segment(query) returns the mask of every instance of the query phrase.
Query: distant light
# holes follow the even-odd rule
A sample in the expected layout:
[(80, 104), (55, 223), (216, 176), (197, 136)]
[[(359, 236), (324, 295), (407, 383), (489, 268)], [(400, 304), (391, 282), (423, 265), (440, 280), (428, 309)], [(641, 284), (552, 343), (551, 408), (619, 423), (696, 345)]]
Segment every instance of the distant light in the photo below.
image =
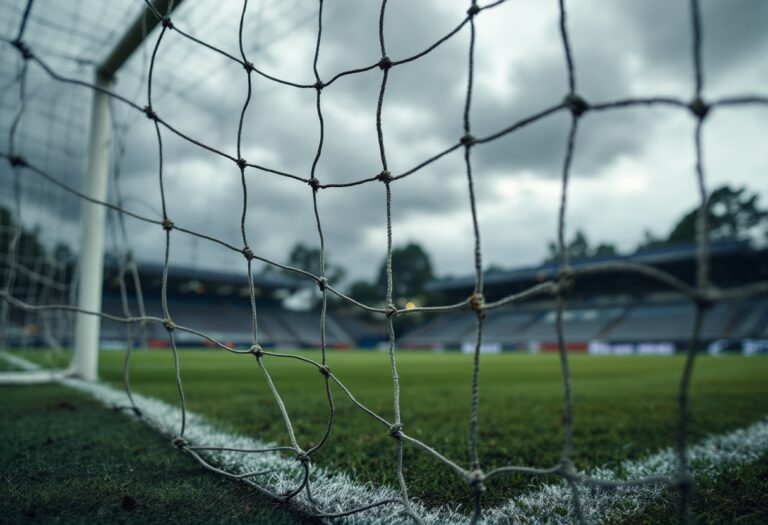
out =
[(416, 308), (416, 304), (413, 302), (410, 301), (405, 304), (406, 311), (407, 310), (411, 310), (415, 308)]

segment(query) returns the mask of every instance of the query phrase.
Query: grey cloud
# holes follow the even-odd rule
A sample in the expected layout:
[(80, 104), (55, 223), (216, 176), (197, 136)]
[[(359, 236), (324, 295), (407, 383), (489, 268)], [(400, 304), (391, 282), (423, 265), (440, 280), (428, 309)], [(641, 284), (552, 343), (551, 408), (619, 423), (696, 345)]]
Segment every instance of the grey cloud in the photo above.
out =
[[(463, 89), (466, 82), (466, 35), (458, 35), (427, 57), (391, 70), (383, 114), (388, 157), (394, 172), (412, 167), (412, 146), (428, 137), (436, 144), (450, 145), (460, 136)], [(343, 78), (324, 92), (326, 140), (317, 175), (333, 182), (353, 180), (372, 175), (380, 168), (375, 137), (374, 114), (381, 74), (377, 68), (367, 73)], [(313, 92), (280, 87), (263, 101), (256, 96), (246, 122), (246, 135), (253, 142), (277, 154), (276, 166), (306, 176), (316, 147), (318, 135)], [(565, 113), (551, 117), (521, 131), (475, 150), (479, 198), (492, 198), (493, 185), (482, 182), (488, 176), (505, 176), (521, 169), (546, 177), (559, 177), (569, 117)], [(536, 110), (560, 101), (565, 93), (566, 80), (564, 60), (560, 51), (533, 55), (509, 71), (510, 82), (519, 95), (502, 99), (476, 95), (472, 115), (477, 135), (491, 133)], [(330, 250), (361, 260), (374, 265), (381, 254), (372, 255), (348, 248), (362, 241), (366, 233), (383, 229), (383, 190), (378, 184), (358, 188), (320, 192), (319, 199), (321, 218)], [(251, 207), (249, 229), (269, 254), (287, 253), (293, 241), (317, 242), (306, 189), (289, 183), (282, 192), (267, 184), (252, 183), (248, 183), (259, 195)], [(578, 175), (595, 175), (619, 156), (640, 153), (659, 116), (643, 110), (588, 116), (581, 126), (574, 169)], [(415, 214), (443, 215), (467, 204), (461, 155), (454, 155), (393, 186), (394, 227)], [(371, 63), (378, 59), (378, 44), (375, 39), (375, 9), (358, 2), (346, 6), (326, 23), (320, 65), (321, 71), (334, 71)], [(629, 96), (632, 79), (624, 64), (624, 53), (608, 45), (600, 33), (580, 32), (578, 26), (572, 30), (580, 91), (592, 101)], [(427, 8), (420, 10), (425, 14), (406, 17), (407, 24), (387, 24), (388, 52), (393, 58), (419, 50), (433, 41), (437, 30), (426, 39), (424, 28), (431, 26)], [(327, 109), (335, 104), (359, 113), (365, 128), (352, 130)], [(637, 35), (645, 35), (646, 71), (654, 72), (661, 64), (652, 58), (661, 53), (646, 42), (651, 31), (640, 28)], [(410, 123), (399, 123), (391, 108), (422, 113), (426, 118)], [(230, 121), (241, 102), (233, 95), (224, 122)], [(285, 209), (302, 219), (285, 221)], [(368, 25), (349, 20), (371, 20)], [(453, 27), (445, 19), (444, 30)], [(673, 44), (658, 44), (665, 50)], [(290, 198), (296, 192), (304, 198)], [(648, 18), (647, 25), (659, 22)]]
[[(568, 3), (570, 31), (576, 65), (578, 90), (589, 102), (628, 97), (638, 85), (662, 79), (685, 97), (690, 83), (690, 35), (687, 6), (656, 0), (652, 2)], [(466, 85), (468, 27), (429, 55), (390, 70), (382, 117), (389, 169), (396, 175), (456, 142), (462, 133), (462, 115)], [(240, 111), (245, 98), (245, 77), (239, 65), (171, 35), (162, 45), (156, 70), (154, 104), (156, 111), (182, 132), (233, 155)], [(164, 173), (172, 220), (240, 247), (241, 190), (237, 166), (163, 130)], [(308, 178), (319, 137), (314, 90), (279, 85), (253, 74), (253, 95), (243, 127), (243, 157), (252, 161)], [(382, 72), (377, 67), (368, 72), (344, 77), (322, 91), (325, 140), (316, 175), (324, 182), (346, 182), (376, 175), (381, 169), (375, 126), (375, 112)], [(532, 113), (561, 101), (567, 90), (565, 64), (559, 44), (534, 49), (532, 44), (510, 38), (477, 54), (477, 72), (510, 46), (532, 46), (507, 69), (509, 91), (491, 91), (476, 83), (472, 111), (473, 134), (484, 137)], [(353, 188), (322, 190), (317, 202), (330, 255), (358, 275), (373, 273), (385, 250), (384, 186), (377, 182)], [(249, 168), (246, 175), (249, 200), (247, 226), (249, 242), (260, 254), (283, 262), (295, 241), (318, 244), (310, 186)], [(523, 173), (550, 180), (560, 175), (569, 117), (566, 111), (473, 150), (479, 206), (498, 201), (494, 182)], [(312, 82), (311, 65), (315, 31), (314, 7), (284, 3), (275, 16), (256, 2), (246, 21), (246, 46), (253, 61), (265, 71), (301, 82)], [(713, 80), (765, 58), (767, 5), (757, 0), (734, 3), (703, 1), (705, 75)], [(574, 176), (596, 176), (622, 156), (639, 157), (666, 124), (664, 112), (645, 109), (586, 115), (581, 124), (574, 163)], [(447, 219), (468, 211), (466, 181), (461, 151), (457, 151), (392, 186), (395, 242), (405, 241), (404, 230), (422, 217)], [(319, 71), (325, 81), (338, 71), (373, 64), (379, 59), (378, 6), (368, 1), (326, 2)], [(456, 26), (464, 16), (464, 9), (444, 10), (438, 3), (397, 1), (389, 1), (385, 26), (388, 55), (395, 60), (420, 52)], [(140, 114), (129, 135), (122, 173), (131, 209), (154, 217), (159, 207), (157, 146), (152, 124)], [(205, 6), (190, 8), (190, 26), (211, 42), (235, 53), (237, 10), (227, 2), (208, 16)], [(174, 232), (172, 254), (179, 261), (190, 261), (194, 252), (200, 265), (241, 268), (242, 258), (204, 240), (194, 241)], [(158, 260), (163, 232), (158, 227), (129, 220), (138, 256)], [(132, 60), (116, 88), (144, 105), (147, 97), (139, 70), (141, 53)], [(487, 247), (492, 260), (501, 260), (511, 248), (496, 224), (489, 228), (494, 245)], [(434, 251), (447, 258), (442, 270), (469, 267), (455, 249), (435, 242)], [(506, 16), (524, 16), (533, 3), (508, 6)], [(42, 134), (46, 122), (39, 119), (30, 124), (30, 133)], [(469, 233), (456, 232), (456, 246), (470, 245)], [(291, 71), (292, 54), (301, 55), (302, 73)], [(78, 172), (72, 159), (58, 164), (65, 173)], [(514, 240), (531, 253), (537, 240), (525, 243), (519, 235)], [(554, 17), (548, 35), (557, 43), (559, 36)], [(137, 119), (135, 110), (120, 110), (121, 119)], [(480, 16), (498, 16), (492, 10)]]
[[(549, 116), (521, 130), (479, 147), (477, 155), (482, 167), (513, 174), (516, 170), (532, 171), (543, 177), (556, 177), (560, 175), (565, 141), (570, 123), (570, 116), (565, 110), (558, 114)], [(478, 122), (478, 134), (482, 136), (500, 130), (524, 117), (559, 103), (567, 92), (565, 70), (562, 57), (552, 57), (516, 67), (510, 74), (512, 85), (521, 86), (520, 95), (507, 100), (479, 101), (473, 113), (473, 120)], [(639, 152), (645, 142), (643, 135), (649, 132), (652, 122), (644, 118), (644, 111), (617, 111), (596, 115), (586, 115), (581, 124), (577, 141), (577, 154), (579, 161), (579, 175), (594, 175), (620, 156)], [(595, 88), (586, 90), (588, 102), (629, 97), (627, 78), (619, 66), (603, 53), (603, 58), (576, 70), (585, 78), (591, 78), (595, 72), (603, 81)]]
[[(768, 18), (768, 4), (758, 0), (740, 0), (729, 2), (709, 1), (702, 2), (702, 24), (704, 65), (714, 77), (722, 75), (741, 61), (756, 61), (754, 53), (768, 43), (768, 34), (765, 29)], [(673, 69), (683, 61), (690, 61), (691, 47), (691, 34), (687, 23), (688, 13), (686, 8), (681, 13), (679, 8), (666, 17), (654, 16), (653, 10), (664, 7), (644, 3), (632, 3), (631, 7), (647, 27), (653, 27), (657, 36), (653, 38), (645, 38), (641, 40), (654, 58), (656, 63)], [(681, 32), (680, 27), (687, 28)]]

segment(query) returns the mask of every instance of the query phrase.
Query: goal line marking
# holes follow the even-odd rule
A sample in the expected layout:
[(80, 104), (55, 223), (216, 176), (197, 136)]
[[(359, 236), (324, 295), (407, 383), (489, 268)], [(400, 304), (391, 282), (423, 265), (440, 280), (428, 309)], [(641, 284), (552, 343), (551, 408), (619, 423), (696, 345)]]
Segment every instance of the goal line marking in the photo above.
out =
[[(709, 437), (688, 449), (691, 473), (696, 478), (714, 479), (732, 469), (755, 462), (768, 452), (768, 418), (747, 427)], [(563, 524), (572, 522), (570, 498), (572, 494), (565, 482), (555, 482), (512, 499), (502, 505), (483, 510), (483, 524), (517, 523), (534, 524), (540, 523)], [(372, 501), (399, 497), (399, 491), (388, 487), (355, 481), (346, 473), (313, 466), (313, 497), (325, 512), (340, 512)], [(582, 485), (581, 492), (584, 517), (590, 523), (617, 521), (642, 510), (660, 497), (667, 488), (660, 485), (640, 485), (607, 490)], [(257, 480), (278, 494), (294, 489), (301, 478), (301, 470), (296, 461), (273, 453), (248, 454), (225, 451), (207, 451), (204, 456), (212, 465), (236, 474), (245, 472), (270, 471)], [(202, 415), (187, 411), (187, 430), (184, 437), (191, 445), (253, 449), (266, 448), (275, 445), (219, 429)], [(676, 453), (669, 447), (639, 460), (622, 462), (618, 469), (597, 468), (590, 471), (590, 475), (608, 480), (674, 475), (678, 466)], [(160, 400), (134, 393), (134, 399), (148, 425), (170, 439), (177, 434), (181, 419), (178, 407)], [(102, 382), (90, 382), (72, 378), (65, 378), (52, 374), (55, 381), (84, 393), (108, 405), (129, 406), (127, 394)], [(401, 507), (398, 503), (373, 508), (341, 519), (345, 523), (355, 524), (380, 523), (410, 523), (409, 518), (398, 513)], [(429, 508), (413, 498), (413, 508), (427, 524), (461, 523), (469, 523), (469, 518), (446, 507)], [(43, 371), (37, 364), (6, 352), (0, 352), (0, 358), (12, 365), (26, 371)], [(310, 511), (305, 493), (291, 500), (299, 510)]]

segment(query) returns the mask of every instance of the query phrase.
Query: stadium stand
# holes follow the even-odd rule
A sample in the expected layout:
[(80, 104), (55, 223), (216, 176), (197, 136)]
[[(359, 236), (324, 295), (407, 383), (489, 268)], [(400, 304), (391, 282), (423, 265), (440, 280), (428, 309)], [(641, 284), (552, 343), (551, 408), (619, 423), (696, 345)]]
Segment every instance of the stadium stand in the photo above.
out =
[(349, 314), (340, 313), (333, 318), (352, 339), (354, 341), (357, 348), (374, 348), (387, 341), (388, 336), (384, 323), (362, 319)]
[(736, 313), (736, 322), (732, 330), (732, 336), (736, 338), (742, 338), (758, 336), (764, 338), (768, 337), (768, 299), (750, 301), (740, 304)]
[[(567, 349), (575, 351), (587, 351), (596, 348), (605, 352), (620, 351), (631, 353), (640, 345), (648, 345), (649, 352), (664, 353), (685, 348), (695, 313), (692, 304), (678, 295), (665, 291), (644, 277), (631, 274), (604, 274), (599, 277), (581, 276), (568, 299), (563, 321)], [(556, 350), (554, 302), (539, 301), (524, 302), (488, 313), (484, 328), (483, 343), (504, 350)], [(726, 340), (765, 339), (768, 334), (768, 297), (745, 301), (721, 302), (706, 311), (701, 332), (703, 345)], [(754, 279), (765, 279), (768, 274), (768, 251), (754, 249), (747, 240), (712, 243), (712, 262), (716, 283), (732, 286)], [(466, 349), (473, 339), (475, 319), (473, 313), (468, 311), (444, 315), (427, 322), (404, 337), (400, 346), (411, 348)], [(602, 261), (619, 260), (649, 264), (662, 269), (689, 283), (694, 282), (695, 256), (693, 246), (684, 245), (644, 251), (631, 255), (571, 261), (573, 267)], [(555, 270), (553, 263), (536, 266), (490, 273), (486, 277), (486, 299), (491, 300), (524, 289), (552, 275)], [(427, 288), (449, 302), (458, 302), (472, 294), (473, 277), (434, 281)]]
[[(580, 277), (568, 300), (563, 322), (568, 350), (587, 351), (599, 344), (599, 351), (624, 351), (639, 344), (661, 344), (678, 351), (686, 346), (695, 310), (690, 303), (636, 274), (603, 274), (599, 277)], [(241, 274), (174, 266), (169, 271), (168, 296), (170, 315), (176, 324), (194, 328), (230, 345), (250, 345), (252, 317), (246, 277)], [(305, 282), (288, 276), (255, 274), (259, 342), (267, 347), (312, 348), (320, 345), (320, 314), (317, 310), (295, 311), (283, 307), (284, 299), (307, 286)], [(556, 351), (554, 302), (538, 300), (489, 311), (484, 324), (484, 344), (490, 350)], [(744, 301), (720, 302), (707, 311), (701, 330), (703, 344), (748, 341), (768, 341), (768, 296)], [(399, 340), (398, 347), (407, 349), (467, 350), (474, 340), (475, 316), (470, 310), (429, 317)], [(768, 257), (765, 249), (755, 250), (746, 241), (713, 243), (712, 248), (713, 273), (720, 284), (734, 286), (741, 281), (768, 279)], [(374, 347), (386, 339), (384, 324), (352, 317), (330, 309), (326, 325), (326, 343), (329, 348)], [(672, 246), (626, 256), (573, 261), (571, 266), (616, 259), (655, 265), (690, 283), (694, 278), (694, 250), (692, 246)], [(555, 265), (542, 265), (486, 274), (486, 297), (488, 301), (521, 290), (554, 274)], [(22, 311), (15, 311), (6, 338), (22, 346), (48, 346), (47, 332), (53, 331), (66, 344), (69, 340), (60, 333), (68, 328), (60, 315), (46, 327), (29, 325)], [(146, 315), (164, 317), (159, 299), (163, 267), (157, 264), (139, 265)], [(474, 278), (470, 277), (436, 280), (427, 287), (444, 302), (459, 302), (471, 295)], [(125, 316), (116, 276), (119, 269), (116, 261), (107, 259), (102, 310), (108, 315)], [(135, 344), (162, 347), (169, 343), (164, 327), (149, 322), (140, 328), (133, 324), (130, 332)], [(102, 347), (123, 347), (127, 326), (106, 319), (101, 325)], [(176, 335), (179, 346), (205, 347), (205, 339), (180, 331)], [(136, 291), (128, 289), (127, 298), (131, 316), (139, 315)]]
[[(176, 325), (191, 327), (228, 344), (245, 346), (251, 343), (252, 317), (247, 278), (241, 274), (184, 267), (170, 267), (168, 281), (168, 307), (173, 321)], [(299, 348), (304, 347), (318, 347), (320, 343), (320, 311), (290, 311), (283, 306), (283, 299), (306, 287), (306, 283), (286, 276), (254, 274), (254, 285), (257, 291), (256, 299), (259, 343), (267, 347)], [(138, 265), (142, 288), (143, 304), (147, 316), (164, 318), (160, 297), (162, 265), (146, 263)], [(125, 316), (123, 301), (116, 277), (119, 270), (116, 260), (106, 259), (102, 312), (121, 318)], [(24, 312), (14, 312), (7, 335), (9, 342), (22, 346), (43, 346), (47, 344), (41, 327), (31, 326), (25, 323)], [(148, 322), (141, 326), (131, 324), (131, 338), (138, 346), (163, 347), (168, 345), (167, 333), (162, 325)], [(126, 325), (105, 318), (101, 325), (101, 345), (106, 348), (124, 347), (126, 338)], [(356, 341), (330, 313), (326, 325), (326, 342), (329, 347), (346, 348), (354, 346)], [(178, 345), (192, 347), (211, 346), (202, 337), (178, 330), (175, 335)], [(131, 317), (139, 316), (139, 303), (135, 290), (128, 289), (126, 297)], [(61, 337), (62, 341), (68, 344), (70, 337)]]
[[(281, 319), (290, 327), (296, 338), (296, 342), (299, 346), (306, 347), (320, 347), (320, 325), (319, 314), (316, 312), (303, 312), (284, 310), (279, 312)], [(354, 345), (354, 341), (352, 339), (336, 321), (333, 316), (328, 315), (326, 322), (326, 343), (331, 346), (338, 347), (350, 347)]]
[[(485, 326), (484, 338), (488, 342), (506, 344), (520, 344), (519, 333), (539, 321), (542, 314), (537, 312), (498, 311), (488, 316)], [(474, 317), (471, 320), (471, 329), (474, 329)], [(471, 341), (465, 335), (464, 342)]]
[[(564, 328), (569, 337), (579, 340), (590, 340), (598, 338), (607, 326), (621, 315), (623, 309), (615, 307), (582, 307), (568, 309), (563, 315)], [(550, 310), (538, 317), (537, 321), (517, 334), (518, 338), (524, 340), (533, 340), (551, 343), (556, 342), (554, 326), (555, 320), (555, 312)]]
[(403, 338), (402, 344), (408, 347), (421, 348), (442, 348), (446, 346), (456, 345), (466, 336), (470, 334), (474, 328), (474, 316), (463, 312), (461, 313), (454, 313), (444, 314), (440, 316), (432, 322), (411, 332)]

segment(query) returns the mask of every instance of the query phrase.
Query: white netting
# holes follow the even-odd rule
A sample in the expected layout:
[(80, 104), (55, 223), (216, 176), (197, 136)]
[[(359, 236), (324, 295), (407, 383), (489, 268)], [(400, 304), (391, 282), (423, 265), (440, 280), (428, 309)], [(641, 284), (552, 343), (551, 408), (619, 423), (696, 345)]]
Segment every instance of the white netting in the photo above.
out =
[[(279, 78), (261, 70), (243, 40), (248, 3), (243, 1), (238, 32), (225, 49), (173, 23), (168, 12), (158, 12), (151, 2), (146, 4), (162, 27), (144, 55), (136, 87), (147, 81), (144, 103), (84, 80), (93, 67), (84, 59), (90, 46), (102, 47), (120, 36), (120, 19), (132, 20), (142, 5), (130, 4), (123, 15), (106, 17), (87, 10), (92, 30), (82, 35), (58, 26), (52, 10), (39, 14), (31, 0), (24, 7), (13, 8), (15, 31), (5, 30), (2, 53), (17, 53), (17, 70), (4, 74), (3, 109), (17, 108), (15, 114), (2, 131), (8, 140), (0, 155), (5, 161), (3, 187), (15, 188), (14, 219), (7, 228), (7, 253), (3, 253), (3, 331), (7, 331), (10, 312), (43, 315), (46, 333), (54, 342), (58, 328), (49, 313), (97, 315), (133, 327), (152, 322), (166, 328), (174, 360), (182, 416), (174, 443), (209, 469), (240, 479), (281, 502), (300, 498), (315, 515), (328, 517), (355, 514), (384, 504), (421, 522), (408, 494), (408, 483), (403, 473), (403, 451), (406, 446), (421, 448), (466, 482), (468, 492), (474, 501), (473, 522), (482, 519), (484, 482), (513, 472), (561, 477), (570, 486), (573, 520), (584, 521), (579, 495), (580, 487), (611, 489), (625, 485), (665, 484), (680, 491), (680, 518), (685, 521), (691, 484), (686, 451), (688, 392), (703, 314), (715, 301), (766, 292), (768, 283), (755, 283), (738, 289), (722, 290), (709, 281), (706, 194), (700, 135), (710, 112), (734, 106), (768, 105), (767, 97), (749, 96), (704, 100), (699, 1), (690, 1), (694, 90), (689, 100), (663, 96), (634, 98), (595, 103), (579, 96), (576, 71), (572, 57), (564, 2), (560, 0), (560, 35), (568, 79), (563, 98), (486, 136), (473, 135), (472, 107), (475, 76), (476, 18), (493, 12), (504, 0), (479, 6), (474, 0), (462, 8), (467, 14), (455, 28), (419, 53), (402, 58), (387, 56), (386, 24), (387, 0), (382, 1), (378, 22), (379, 61), (358, 68), (322, 74), (317, 65), (323, 48), (323, 0), (313, 18), (317, 26), (311, 82)], [(697, 309), (679, 389), (676, 473), (670, 477), (607, 481), (580, 473), (572, 462), (573, 410), (569, 364), (562, 325), (567, 293), (580, 276), (608, 271), (633, 272), (661, 282), (691, 299)], [(700, 204), (697, 227), (697, 279), (694, 287), (654, 267), (616, 262), (570, 267), (565, 242), (569, 177), (583, 115), (629, 107), (658, 107), (692, 114), (696, 123), (693, 139), (696, 155), (695, 177)], [(107, 95), (115, 107), (133, 116), (122, 123), (114, 122), (114, 198), (101, 204), (110, 208), (115, 252), (120, 258), (119, 282), (124, 308), (124, 316), (82, 311), (73, 305), (67, 264), (50, 252), (29, 255), (17, 248), (24, 227), (35, 213), (65, 213), (51, 208), (50, 188), (67, 195), (66, 199), (85, 199), (72, 169), (56, 172), (60, 163), (45, 156), (64, 155), (75, 166), (85, 147), (86, 109), (74, 105), (69, 119), (58, 123), (61, 112), (37, 109), (53, 134), (58, 125), (72, 140), (75, 153), (45, 147), (45, 137), (25, 136), (24, 123), (33, 94), (25, 86), (32, 76), (40, 89), (63, 93), (80, 90), (96, 90)], [(473, 151), (557, 113), (571, 116), (561, 175), (562, 185), (557, 224), (559, 275), (525, 291), (493, 302), (484, 301), (483, 256), (473, 178)], [(564, 393), (562, 460), (555, 465), (539, 467), (509, 465), (485, 473), (480, 457), (478, 409), (483, 321), (487, 311), (540, 295), (552, 295), (556, 301), (556, 326)], [(286, 444), (276, 448), (234, 451), (244, 454), (287, 452), (293, 454), (300, 468), (290, 491), (278, 493), (262, 482), (263, 473), (236, 474), (219, 470), (206, 460), (205, 450), (221, 449), (187, 441), (183, 381), (175, 339), (178, 331), (193, 333), (232, 353), (255, 357), (261, 376), (271, 390), (286, 426)], [(392, 187), (407, 177), (417, 177), (423, 168), (454, 152), (463, 154), (468, 192), (467, 210), (473, 225), (475, 282), (474, 292), (466, 301), (449, 305), (400, 309), (393, 300), (392, 249)], [(409, 435), (400, 414), (400, 391), (395, 354), (395, 318), (421, 312), (440, 313), (469, 309), (477, 315), (470, 407), (468, 461), (443, 456), (430, 442)], [(455, 72), (467, 78), (460, 137), (452, 144), (399, 173), (392, 172), (388, 163), (386, 123), (382, 117), (388, 83), (399, 67), (420, 60), (460, 33), (470, 33), (466, 64)], [(244, 258), (243, 266), (249, 280), (252, 315), (250, 347), (236, 349), (191, 327), (176, 325), (166, 296), (172, 238), (191, 235)], [(311, 469), (313, 455), (325, 445), (336, 421), (332, 387), (336, 387), (392, 437), (397, 456), (399, 496), (332, 513), (313, 498)], [(361, 304), (337, 289), (325, 275), (326, 243), (318, 203), (325, 192), (336, 192), (362, 185), (379, 185), (386, 208), (386, 294), (383, 307)], [(236, 125), (236, 140), (225, 148), (196, 138), (195, 131), (182, 130), (166, 117), (163, 95), (175, 87), (154, 81), (161, 69), (185, 66), (163, 61), (164, 46), (171, 39), (181, 39), (220, 62), (239, 64), (247, 90)], [(184, 140), (239, 174), (241, 186), (240, 239), (235, 244), (177, 223), (168, 207), (163, 164), (164, 138), (171, 136)], [(326, 347), (326, 321), (329, 293), (356, 307), (384, 316), (389, 340), (394, 417), (387, 419), (359, 402), (330, 369)], [(250, 112), (254, 78), (314, 94), (319, 138), (309, 171), (293, 173), (246, 159), (242, 130)], [(285, 179), (311, 194), (315, 227), (320, 248), (320, 270), (317, 275), (264, 257), (253, 246), (246, 223), (249, 212), (249, 177), (252, 172)], [(371, 116), (375, 122), (380, 163), (369, 175), (350, 182), (327, 182), (318, 168), (325, 147), (323, 97), (341, 78), (376, 71), (382, 80)], [(269, 351), (261, 347), (253, 275), (256, 261), (316, 282), (322, 295), (319, 325), (321, 358), (319, 363), (300, 355)], [(307, 392), (307, 396), (323, 395), (327, 399), (328, 419), (325, 431), (311, 446), (303, 445), (269, 372), (269, 361), (292, 358), (318, 370), (324, 378), (324, 392)], [(157, 146), (159, 209), (156, 213), (136, 212), (126, 206), (119, 184), (122, 132), (140, 118), (149, 119)], [(141, 297), (139, 279), (130, 252), (125, 220), (139, 220), (163, 229), (164, 240), (156, 249), (163, 251), (162, 317), (145, 316), (141, 300), (128, 305), (128, 288)], [(58, 30), (63, 38), (83, 41), (74, 54), (36, 45), (35, 34), (26, 24), (36, 16)], [(125, 375), (128, 392), (129, 358), (133, 337), (129, 331)], [(63, 104), (57, 97), (49, 97), (53, 104)]]

